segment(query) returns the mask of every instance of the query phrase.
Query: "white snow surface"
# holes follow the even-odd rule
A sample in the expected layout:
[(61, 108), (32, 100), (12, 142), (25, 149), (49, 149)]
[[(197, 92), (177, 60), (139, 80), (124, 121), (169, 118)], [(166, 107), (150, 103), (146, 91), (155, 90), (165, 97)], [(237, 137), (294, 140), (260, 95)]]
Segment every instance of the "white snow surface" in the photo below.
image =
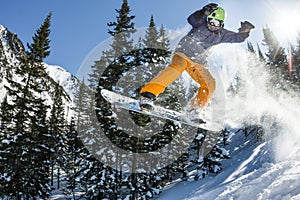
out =
[(78, 79), (69, 72), (67, 71), (63, 68), (61, 66), (51, 65), (44, 63), (46, 72), (48, 73), (50, 77), (54, 79), (55, 82), (59, 83), (59, 85), (61, 85), (70, 97), (72, 99), (74, 98), (74, 94), (76, 86), (78, 83)]
[(249, 141), (245, 141), (244, 137), (236, 134), (233, 142), (240, 142), (240, 147), (235, 149), (231, 149), (231, 159), (222, 162), (224, 171), (216, 175), (211, 175), (200, 180), (191, 182), (180, 182), (166, 189), (157, 199), (162, 200), (181, 200), (185, 199), (190, 200), (226, 200), (230, 199), (251, 200), (258, 199), (262, 200), (267, 199), (273, 200), (296, 199), (300, 199), (300, 184), (299, 180), (300, 176), (300, 149), (288, 158), (279, 162), (275, 162), (273, 157), (274, 153), (271, 149), (274, 144), (265, 142), (258, 145)]
[(246, 51), (242, 45), (230, 44), (220, 45), (213, 49), (209, 58), (209, 65), (216, 77), (219, 77), (218, 84), (222, 84), (224, 91), (227, 91), (231, 83), (235, 81), (234, 77), (237, 72), (243, 81), (243, 86), (238, 94), (232, 97), (228, 92), (225, 92), (226, 111), (224, 124), (231, 129), (236, 131), (245, 125), (258, 125), (263, 127), (265, 133), (264, 140), (260, 142), (256, 142), (254, 135), (247, 137), (240, 131), (232, 135), (229, 148), (230, 159), (222, 161), (223, 171), (216, 175), (211, 174), (204, 178), (197, 181), (187, 181), (175, 183), (167, 187), (156, 199), (161, 200), (248, 200), (263, 200), (267, 199), (272, 200), (284, 200), (291, 199), (296, 200), (300, 199), (300, 131), (299, 127), (300, 115), (299, 94), (291, 90), (284, 92), (279, 90), (271, 94), (268, 87), (269, 74), (265, 71), (266, 67)]

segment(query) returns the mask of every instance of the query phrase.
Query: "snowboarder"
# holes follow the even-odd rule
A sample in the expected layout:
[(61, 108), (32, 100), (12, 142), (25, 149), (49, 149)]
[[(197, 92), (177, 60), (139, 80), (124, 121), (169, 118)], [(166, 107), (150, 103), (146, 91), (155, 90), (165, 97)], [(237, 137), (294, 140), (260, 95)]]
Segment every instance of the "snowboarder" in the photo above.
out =
[(205, 67), (208, 50), (213, 46), (222, 43), (239, 43), (244, 42), (247, 37), (249, 37), (250, 30), (254, 28), (254, 27), (249, 21), (241, 22), (241, 27), (235, 32), (224, 29), (225, 10), (214, 3), (210, 3), (192, 14), (187, 19), (192, 28), (188, 34), (181, 39), (172, 57), (171, 63), (154, 78), (141, 89), (140, 94), (140, 106), (142, 110), (151, 110), (154, 101), (158, 95), (164, 92), (165, 88), (178, 78), (182, 74), (185, 69), (189, 74), (200, 86), (197, 95), (191, 100), (190, 107), (193, 108), (204, 108), (210, 100), (214, 92), (216, 83), (214, 78), (206, 67)]

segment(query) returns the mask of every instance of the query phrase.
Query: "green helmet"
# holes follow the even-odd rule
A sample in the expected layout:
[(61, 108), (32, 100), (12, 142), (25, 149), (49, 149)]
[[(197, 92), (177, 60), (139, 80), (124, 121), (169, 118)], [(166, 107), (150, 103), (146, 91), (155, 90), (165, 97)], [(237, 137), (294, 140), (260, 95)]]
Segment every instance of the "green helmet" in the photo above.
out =
[(222, 30), (222, 29), (224, 26), (225, 14), (225, 10), (223, 8), (219, 7), (216, 8), (211, 14), (207, 16), (207, 26), (209, 30), (213, 32)]
[(224, 22), (226, 15), (225, 10), (223, 8), (219, 7), (217, 7), (217, 9), (212, 12), (208, 17), (209, 18), (211, 18)]

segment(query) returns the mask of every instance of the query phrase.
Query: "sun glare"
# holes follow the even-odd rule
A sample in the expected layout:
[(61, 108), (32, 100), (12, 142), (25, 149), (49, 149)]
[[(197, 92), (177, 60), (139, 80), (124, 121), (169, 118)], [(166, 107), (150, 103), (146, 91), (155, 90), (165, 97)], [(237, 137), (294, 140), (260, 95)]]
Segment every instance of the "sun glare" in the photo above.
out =
[(277, 30), (278, 34), (282, 37), (286, 37), (286, 39), (294, 39), (298, 34), (300, 30), (300, 22), (299, 24), (300, 17), (300, 13), (292, 12), (284, 12), (279, 15), (279, 18)]
[(270, 24), (273, 31), (276, 36), (281, 40), (291, 41), (298, 37), (300, 33), (300, 22), (299, 24), (300, 16), (300, 9), (299, 4), (295, 5), (287, 5), (289, 4), (273, 6), (274, 4), (272, 5), (273, 9), (272, 8), (273, 12), (271, 14), (271, 19), (272, 23)]

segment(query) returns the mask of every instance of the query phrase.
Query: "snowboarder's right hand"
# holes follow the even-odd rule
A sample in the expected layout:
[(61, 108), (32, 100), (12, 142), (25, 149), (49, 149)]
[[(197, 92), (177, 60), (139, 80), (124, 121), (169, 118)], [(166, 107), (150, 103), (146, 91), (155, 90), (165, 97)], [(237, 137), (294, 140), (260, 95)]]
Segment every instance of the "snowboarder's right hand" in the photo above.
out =
[(208, 4), (202, 8), (204, 10), (204, 14), (208, 16), (209, 15), (215, 10), (216, 10), (218, 6), (219, 5), (215, 3), (212, 3)]

